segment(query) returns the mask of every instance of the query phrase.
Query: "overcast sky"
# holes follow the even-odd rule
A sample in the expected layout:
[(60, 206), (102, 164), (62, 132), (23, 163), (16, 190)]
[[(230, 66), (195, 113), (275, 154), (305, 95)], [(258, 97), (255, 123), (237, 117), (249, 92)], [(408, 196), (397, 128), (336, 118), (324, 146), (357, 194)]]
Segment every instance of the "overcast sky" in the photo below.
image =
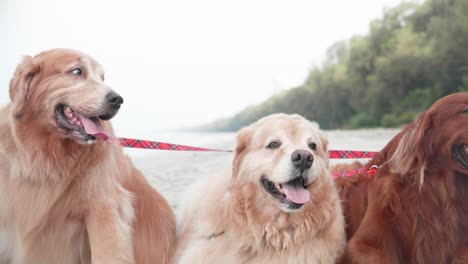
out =
[(33, 55), (47, 49), (60, 47), (80, 50), (93, 56), (103, 65), (106, 71), (106, 82), (125, 98), (125, 103), (114, 121), (117, 132), (126, 137), (132, 132), (150, 131), (196, 125), (232, 115), (249, 105), (261, 102), (275, 93), (301, 84), (314, 64), (319, 66), (325, 57), (326, 49), (338, 40), (349, 39), (353, 34), (367, 34), (370, 20), (381, 17), (384, 7), (394, 7), (401, 0), (329, 0), (325, 1), (311, 0), (236, 0), (232, 1), (216, 0), (181, 0), (147, 1), (88, 0), (76, 1), (52, 0), (0, 0), (0, 105), (8, 103), (8, 83), (15, 68), (23, 55)]

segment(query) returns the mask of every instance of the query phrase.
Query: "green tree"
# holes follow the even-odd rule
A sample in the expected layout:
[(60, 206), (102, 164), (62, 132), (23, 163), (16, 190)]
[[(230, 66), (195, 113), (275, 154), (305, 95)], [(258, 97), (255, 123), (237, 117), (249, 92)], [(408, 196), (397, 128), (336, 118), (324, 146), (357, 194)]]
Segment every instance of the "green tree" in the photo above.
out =
[(201, 128), (212, 130), (236, 130), (266, 115), (277, 112), (298, 113), (310, 119), (318, 121), (322, 128), (392, 126), (398, 126), (414, 119), (417, 114), (426, 109), (436, 100), (445, 95), (459, 91), (468, 91), (468, 0), (428, 0), (421, 4), (405, 2), (393, 8), (385, 10), (382, 18), (371, 22), (369, 34), (364, 36), (354, 36), (349, 40), (337, 42), (328, 49), (326, 59), (322, 66), (312, 69), (303, 85), (274, 96), (259, 105), (249, 107), (231, 118), (220, 120)]

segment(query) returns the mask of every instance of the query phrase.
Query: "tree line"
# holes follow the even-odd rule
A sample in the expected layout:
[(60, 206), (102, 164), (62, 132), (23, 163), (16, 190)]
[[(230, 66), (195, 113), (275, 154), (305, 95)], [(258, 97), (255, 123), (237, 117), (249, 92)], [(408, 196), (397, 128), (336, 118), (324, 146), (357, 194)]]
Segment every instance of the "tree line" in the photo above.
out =
[(385, 10), (382, 18), (371, 22), (369, 33), (364, 36), (355, 36), (350, 39), (333, 44), (328, 50), (325, 61), (322, 65), (311, 70), (305, 82), (300, 86), (275, 95), (259, 105), (249, 107), (230, 118), (218, 120), (210, 124), (199, 127), (199, 130), (234, 131), (267, 115), (278, 112), (301, 114), (310, 120), (316, 120), (324, 129), (376, 127), (396, 127), (412, 121), (418, 114), (426, 109), (435, 101), (445, 95), (460, 91), (468, 91), (468, 0), (428, 0), (424, 3), (404, 2), (393, 8)]

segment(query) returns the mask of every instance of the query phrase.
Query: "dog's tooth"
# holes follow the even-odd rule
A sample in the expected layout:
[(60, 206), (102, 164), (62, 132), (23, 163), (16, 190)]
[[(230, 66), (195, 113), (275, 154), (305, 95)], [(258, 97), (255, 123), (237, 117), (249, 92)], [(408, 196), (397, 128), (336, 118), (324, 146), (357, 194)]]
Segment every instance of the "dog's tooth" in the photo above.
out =
[(65, 111), (64, 110), (66, 116), (68, 117), (72, 117), (72, 112), (70, 108), (66, 108)]

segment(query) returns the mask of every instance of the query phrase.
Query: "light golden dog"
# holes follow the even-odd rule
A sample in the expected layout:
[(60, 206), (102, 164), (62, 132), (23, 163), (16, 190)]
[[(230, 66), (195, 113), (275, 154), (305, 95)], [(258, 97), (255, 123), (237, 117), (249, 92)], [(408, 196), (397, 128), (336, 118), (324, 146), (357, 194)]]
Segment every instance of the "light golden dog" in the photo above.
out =
[(344, 221), (339, 199), (332, 179), (329, 172), (329, 163), (326, 138), (316, 125), (297, 115), (276, 114), (264, 118), (240, 131), (232, 171), (221, 177), (208, 177), (197, 183), (187, 195), (186, 203), (182, 205), (178, 228), (178, 239), (175, 259), (175, 263), (296, 263), (334, 263), (341, 253), (345, 244)]
[(26, 57), (18, 67), (10, 84), (11, 104), (0, 110), (0, 263), (26, 264), (79, 263), (101, 263), (105, 264), (128, 263), (166, 263), (170, 257), (175, 239), (175, 221), (172, 211), (161, 195), (152, 188), (144, 177), (124, 154), (118, 145), (105, 143), (115, 141), (109, 121), (117, 112), (124, 100), (104, 84), (104, 73), (101, 66), (90, 56), (76, 51), (57, 49), (44, 52), (34, 57)]

